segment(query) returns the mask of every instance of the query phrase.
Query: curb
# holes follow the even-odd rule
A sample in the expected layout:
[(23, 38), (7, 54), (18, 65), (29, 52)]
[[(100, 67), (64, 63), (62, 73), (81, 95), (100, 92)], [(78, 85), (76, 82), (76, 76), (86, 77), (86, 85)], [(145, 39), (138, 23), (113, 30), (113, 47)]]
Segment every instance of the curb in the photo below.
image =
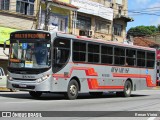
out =
[(8, 91), (10, 90), (4, 87), (0, 87), (0, 91)]
[(155, 90), (160, 90), (160, 86), (158, 86), (156, 87), (152, 88)]

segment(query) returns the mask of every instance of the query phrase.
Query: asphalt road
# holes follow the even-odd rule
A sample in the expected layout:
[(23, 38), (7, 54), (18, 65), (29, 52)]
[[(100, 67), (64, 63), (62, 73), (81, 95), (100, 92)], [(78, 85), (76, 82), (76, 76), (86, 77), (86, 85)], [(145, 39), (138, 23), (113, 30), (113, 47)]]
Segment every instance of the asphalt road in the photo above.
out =
[[(51, 94), (43, 94), (41, 98), (39, 99), (34, 99), (27, 93), (29, 92), (0, 92), (0, 111), (32, 111), (51, 111), (51, 113), (47, 113), (50, 114), (55, 114), (59, 117), (55, 117), (54, 116), (54, 120), (56, 119), (69, 120), (76, 119), (80, 120), (84, 119), (89, 120), (111, 120), (122, 120), (126, 119), (133, 120), (160, 120), (160, 118), (156, 117), (157, 116), (149, 117), (139, 117), (142, 116), (143, 111), (146, 111), (145, 113), (152, 113), (147, 111), (160, 111), (160, 90), (156, 89), (153, 90), (147, 90), (132, 92), (132, 93), (131, 97), (126, 98), (120, 97), (115, 97), (117, 96), (113, 93), (106, 93), (102, 96), (97, 98), (93, 97), (88, 94), (80, 94), (77, 100), (65, 100), (63, 95)], [(136, 114), (135, 110), (140, 112), (137, 112), (140, 116), (136, 117), (123, 117), (124, 114), (124, 116)], [(53, 118), (37, 118), (37, 120), (45, 119), (43, 120), (53, 119)], [(84, 111), (96, 111), (94, 112), (88, 112), (86, 117), (84, 117), (85, 116)], [(66, 111), (83, 111), (81, 112), (76, 112), (76, 113), (72, 112), (67, 113)], [(12, 118), (12, 120), (17, 120), (22, 118)], [(10, 118), (0, 118), (1, 119), (7, 120)], [(77, 114), (80, 116), (82, 115), (83, 117), (78, 117), (76, 116)], [(120, 113), (123, 111), (129, 111), (131, 112), (126, 112)], [(119, 116), (121, 113), (122, 117), (117, 117), (115, 116)], [(107, 118), (103, 118), (107, 116), (112, 116)], [(31, 120), (31, 119), (35, 120), (35, 118), (28, 118)], [(67, 117), (67, 115), (68, 114), (71, 116)], [(102, 112), (96, 112), (98, 111), (104, 111)], [(62, 112), (57, 112), (58, 111), (64, 111)], [(134, 114), (132, 112), (130, 111), (134, 111)], [(71, 117), (72, 115), (73, 113), (73, 117)], [(110, 112), (105, 112), (108, 111)]]

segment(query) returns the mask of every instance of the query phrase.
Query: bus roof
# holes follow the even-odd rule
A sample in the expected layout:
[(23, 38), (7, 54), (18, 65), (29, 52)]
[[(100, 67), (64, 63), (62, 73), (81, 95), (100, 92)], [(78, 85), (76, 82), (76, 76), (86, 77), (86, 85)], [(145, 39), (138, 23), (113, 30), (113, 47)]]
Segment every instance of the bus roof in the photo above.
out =
[(93, 42), (105, 44), (110, 45), (123, 47), (127, 47), (132, 48), (139, 49), (152, 51), (156, 51), (156, 49), (154, 48), (145, 47), (141, 46), (133, 45), (125, 44), (117, 42), (104, 40), (102, 39), (98, 39), (90, 38), (82, 36), (79, 36), (68, 34), (57, 32), (57, 36), (61, 37), (65, 37), (73, 39), (78, 39), (79, 40)]
[(93, 42), (105, 44), (110, 45), (124, 47), (139, 49), (152, 51), (156, 51), (156, 49), (154, 48), (144, 47), (142, 46), (132, 45), (120, 43), (119, 42), (109, 41), (101, 39), (87, 38), (89, 37), (78, 36), (74, 35), (61, 32), (55, 32), (53, 31), (49, 32), (51, 31), (37, 30), (20, 30), (18, 31), (13, 32), (11, 33), (26, 32), (43, 32), (52, 34), (56, 34), (56, 36), (63, 37), (71, 38), (72, 39), (76, 39), (84, 41)]

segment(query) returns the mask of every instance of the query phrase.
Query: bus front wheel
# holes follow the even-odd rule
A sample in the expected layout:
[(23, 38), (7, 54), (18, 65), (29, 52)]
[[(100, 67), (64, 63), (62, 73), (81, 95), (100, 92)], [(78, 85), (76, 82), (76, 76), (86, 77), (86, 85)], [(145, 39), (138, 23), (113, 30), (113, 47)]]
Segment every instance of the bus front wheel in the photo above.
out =
[(68, 88), (66, 93), (64, 94), (67, 99), (72, 100), (76, 99), (78, 95), (79, 87), (78, 82), (75, 80), (71, 80), (68, 85)]
[(130, 81), (128, 79), (125, 83), (123, 92), (116, 92), (116, 95), (122, 97), (130, 97), (132, 88), (132, 85)]
[(29, 91), (29, 93), (32, 97), (37, 98), (39, 98), (42, 94), (42, 92), (36, 91)]

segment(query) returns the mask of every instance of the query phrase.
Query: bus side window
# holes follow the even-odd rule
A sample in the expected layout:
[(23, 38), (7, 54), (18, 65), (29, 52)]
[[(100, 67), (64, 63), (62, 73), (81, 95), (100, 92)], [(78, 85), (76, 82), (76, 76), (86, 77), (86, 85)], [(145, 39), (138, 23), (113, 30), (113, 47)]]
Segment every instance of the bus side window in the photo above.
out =
[(126, 62), (128, 65), (129, 66), (135, 66), (136, 64), (136, 51), (133, 49), (126, 49)]
[(137, 53), (137, 66), (141, 67), (145, 67), (146, 66), (145, 62), (146, 64), (145, 60), (146, 62), (145, 57), (145, 51), (138, 50)]
[(117, 65), (124, 65), (125, 63), (125, 49), (124, 48), (116, 47), (114, 49), (114, 64)]

